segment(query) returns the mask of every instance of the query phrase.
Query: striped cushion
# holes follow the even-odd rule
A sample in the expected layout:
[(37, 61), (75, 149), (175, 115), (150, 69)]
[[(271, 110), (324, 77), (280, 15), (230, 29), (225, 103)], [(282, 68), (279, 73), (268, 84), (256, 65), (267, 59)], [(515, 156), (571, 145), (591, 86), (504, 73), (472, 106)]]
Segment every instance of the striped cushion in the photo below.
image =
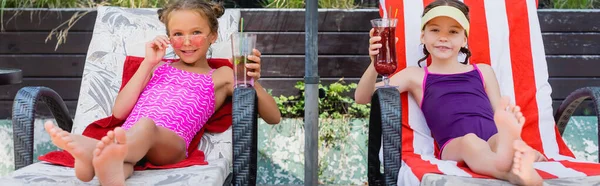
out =
[[(470, 8), (471, 27), (468, 45), (472, 53), (470, 63), (483, 63), (491, 65), (495, 72), (499, 83), (502, 95), (510, 96), (517, 105), (521, 106), (523, 114), (527, 119), (523, 129), (522, 137), (529, 145), (543, 153), (553, 161), (537, 163), (534, 165), (545, 179), (596, 175), (600, 175), (600, 165), (593, 163), (583, 163), (577, 161), (560, 136), (554, 122), (552, 111), (551, 87), (548, 82), (548, 72), (540, 27), (537, 14), (537, 0), (463, 0)], [(436, 159), (434, 155), (439, 150), (435, 145), (418, 104), (406, 93), (401, 95), (402, 105), (402, 156), (403, 162), (398, 181), (398, 185), (417, 185), (426, 173), (434, 173), (470, 177), (485, 177), (474, 173), (465, 167), (459, 166), (453, 161), (444, 161)], [(380, 0), (380, 13), (382, 17), (391, 16), (399, 17), (396, 34), (399, 39), (397, 46), (397, 53), (400, 70), (410, 66), (417, 66), (417, 61), (424, 56), (420, 40), (420, 19), (423, 8), (434, 0)]]

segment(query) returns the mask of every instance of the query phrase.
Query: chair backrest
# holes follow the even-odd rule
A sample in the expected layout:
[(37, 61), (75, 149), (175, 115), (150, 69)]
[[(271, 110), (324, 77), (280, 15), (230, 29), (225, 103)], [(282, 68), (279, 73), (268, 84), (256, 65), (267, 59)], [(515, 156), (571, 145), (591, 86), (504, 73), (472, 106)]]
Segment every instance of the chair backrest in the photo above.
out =
[[(88, 49), (76, 112), (74, 120), (73, 133), (81, 134), (87, 125), (96, 120), (109, 116), (121, 84), (124, 63), (126, 56), (144, 56), (144, 44), (159, 35), (166, 35), (165, 25), (158, 20), (157, 9), (137, 9), (105, 6), (97, 8), (97, 16), (91, 41)], [(212, 44), (207, 55), (214, 58), (231, 58), (230, 35), (238, 30), (240, 15), (239, 9), (226, 9), (225, 13), (219, 20), (219, 36), (216, 43)], [(204, 151), (207, 160), (226, 157), (231, 161), (231, 128), (223, 133), (217, 134), (205, 133), (199, 147)], [(170, 58), (174, 57), (173, 49), (169, 48), (165, 57)]]
[[(551, 93), (551, 88), (548, 82), (548, 73), (543, 42), (537, 12), (537, 0), (461, 0), (470, 7), (470, 31), (468, 47), (472, 51), (471, 63), (483, 63), (491, 65), (494, 70), (499, 83), (502, 95), (511, 96), (512, 102), (521, 106), (523, 114), (527, 118), (522, 137), (530, 145), (550, 158), (557, 160), (572, 159), (574, 154), (567, 147), (558, 133), (553, 116)], [(382, 17), (399, 17), (396, 35), (399, 39), (396, 46), (400, 70), (408, 66), (417, 66), (417, 61), (424, 56), (420, 39), (420, 32), (421, 16), (425, 6), (434, 0), (380, 0), (380, 13)], [(418, 104), (408, 94), (402, 94), (401, 98), (402, 102), (402, 146), (403, 160), (410, 156), (424, 161), (406, 162), (415, 166), (435, 165), (441, 174), (451, 172), (439, 161), (435, 160), (434, 155), (438, 151)], [(421, 175), (415, 175), (420, 179)]]

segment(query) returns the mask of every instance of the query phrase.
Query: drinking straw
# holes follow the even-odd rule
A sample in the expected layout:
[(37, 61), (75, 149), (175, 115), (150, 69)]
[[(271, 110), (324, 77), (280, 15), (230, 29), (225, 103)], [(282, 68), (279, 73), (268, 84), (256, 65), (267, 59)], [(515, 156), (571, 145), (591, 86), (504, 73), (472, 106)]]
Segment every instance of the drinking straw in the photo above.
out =
[(396, 7), (395, 11), (394, 18), (397, 18), (397, 14), (398, 10)]
[(242, 47), (243, 29), (244, 28), (243, 25), (244, 20), (242, 16), (240, 24), (241, 31), (241, 35), (240, 33), (238, 40), (239, 38), (239, 44), (238, 48), (239, 47), (238, 51), (240, 52), (240, 55), (243, 54), (242, 49), (241, 51)]
[(244, 29), (243, 25), (244, 19), (242, 16), (240, 24), (241, 29), (241, 33), (243, 33), (243, 27)]

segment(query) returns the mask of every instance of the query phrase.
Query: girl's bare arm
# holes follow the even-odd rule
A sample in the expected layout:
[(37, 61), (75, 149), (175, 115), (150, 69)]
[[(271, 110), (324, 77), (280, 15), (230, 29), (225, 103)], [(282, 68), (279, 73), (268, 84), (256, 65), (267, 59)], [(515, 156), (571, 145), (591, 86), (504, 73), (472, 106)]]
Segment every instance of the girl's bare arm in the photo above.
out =
[(245, 66), (250, 70), (248, 73), (249, 76), (253, 77), (254, 81), (254, 88), (256, 91), (258, 100), (258, 112), (261, 118), (266, 122), (270, 124), (278, 124), (281, 119), (281, 114), (279, 109), (274, 99), (271, 95), (267, 93), (260, 83), (257, 81), (260, 77), (261, 71), (261, 58), (260, 60), (261, 53), (256, 49), (253, 50), (253, 55), (248, 56), (248, 59), (254, 62)]
[(129, 81), (118, 94), (113, 107), (112, 111), (115, 118), (120, 119), (124, 119), (128, 116), (138, 100), (139, 96), (150, 79), (152, 75), (153, 70), (155, 66), (151, 64), (143, 61), (138, 69)]
[[(355, 99), (356, 103), (361, 104), (366, 104), (370, 103), (372, 96), (375, 91), (377, 86), (381, 86), (384, 84), (381, 82), (376, 83), (377, 73), (374, 68), (372, 62), (367, 69), (363, 74), (359, 82), (355, 92)], [(399, 92), (402, 93), (408, 91), (413, 86), (411, 78), (416, 78), (419, 69), (415, 67), (407, 67), (396, 74), (390, 78), (390, 85), (396, 86)]]
[(477, 65), (481, 72), (484, 79), (485, 89), (491, 104), (494, 111), (495, 112), (499, 104), (501, 97), (501, 95), (498, 81), (492, 68), (492, 67), (486, 64), (479, 64)]
[(169, 43), (170, 43), (169, 39), (165, 36), (156, 36), (154, 40), (150, 41), (145, 44), (145, 57), (138, 69), (129, 81), (118, 94), (112, 110), (114, 118), (125, 119), (130, 113), (138, 100), (139, 96), (150, 79), (155, 68), (162, 64), (161, 60), (164, 56)]
[(266, 92), (260, 83), (256, 82), (255, 81), (254, 86), (254, 87), (257, 93), (258, 101), (258, 112), (262, 119), (266, 122), (270, 124), (277, 124), (280, 122), (281, 118), (281, 114), (279, 109), (273, 97)]

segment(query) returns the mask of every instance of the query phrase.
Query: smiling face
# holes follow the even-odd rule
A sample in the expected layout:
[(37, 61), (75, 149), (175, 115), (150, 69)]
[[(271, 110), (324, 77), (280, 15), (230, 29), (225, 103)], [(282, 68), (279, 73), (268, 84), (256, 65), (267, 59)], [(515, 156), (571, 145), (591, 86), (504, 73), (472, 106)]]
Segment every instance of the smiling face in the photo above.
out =
[(182, 61), (188, 64), (192, 64), (198, 61), (206, 58), (206, 54), (211, 43), (215, 42), (217, 33), (211, 33), (211, 29), (207, 20), (198, 12), (191, 10), (180, 10), (169, 13), (168, 29), (170, 40), (176, 54), (180, 57)]
[(457, 59), (458, 53), (461, 47), (465, 47), (467, 44), (467, 38), (464, 30), (457, 21), (449, 17), (441, 16), (430, 20), (426, 25), (421, 35), (421, 41), (425, 46), (433, 58), (444, 60), (451, 59)]

